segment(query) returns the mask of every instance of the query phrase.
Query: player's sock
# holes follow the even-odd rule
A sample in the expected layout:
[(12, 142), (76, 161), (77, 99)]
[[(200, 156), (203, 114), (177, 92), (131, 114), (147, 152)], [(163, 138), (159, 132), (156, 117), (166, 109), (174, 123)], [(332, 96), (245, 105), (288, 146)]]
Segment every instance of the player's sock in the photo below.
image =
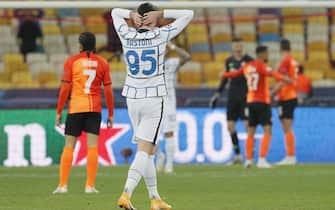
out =
[(88, 147), (87, 158), (87, 177), (86, 186), (93, 187), (95, 186), (95, 181), (98, 168), (98, 150), (96, 146), (92, 146), (94, 147)]
[(154, 155), (150, 155), (148, 161), (147, 169), (145, 173), (144, 178), (148, 192), (149, 192), (149, 198), (152, 199), (160, 199), (160, 197), (157, 188), (157, 180), (155, 167), (154, 162)]
[(175, 140), (174, 136), (170, 137), (167, 137), (166, 140), (166, 164), (170, 166), (174, 165), (173, 164), (175, 149)]
[(246, 141), (245, 145), (246, 149), (245, 147), (246, 151), (246, 158), (247, 160), (251, 160), (253, 159), (254, 143), (254, 136), (252, 135), (248, 135)]
[(271, 135), (267, 134), (264, 134), (261, 141), (260, 150), (260, 156), (261, 158), (265, 158), (266, 157), (268, 153), (271, 140)]
[(60, 166), (60, 170), (59, 174), (60, 178), (59, 187), (63, 187), (67, 185), (69, 176), (70, 174), (73, 158), (73, 148), (65, 146), (61, 157)]
[(232, 133), (231, 132), (231, 137), (234, 148), (235, 154), (238, 155), (240, 154), (240, 150), (238, 141), (238, 137), (236, 131)]
[(131, 198), (131, 196), (134, 190), (140, 181), (142, 176), (144, 176), (147, 170), (147, 168), (149, 161), (149, 155), (146, 153), (142, 151), (140, 151), (136, 153), (135, 158), (129, 169), (128, 173), (128, 177), (125, 185), (124, 192), (128, 194)]
[(290, 131), (286, 133), (285, 134), (286, 148), (287, 156), (295, 156), (295, 137), (293, 131)]

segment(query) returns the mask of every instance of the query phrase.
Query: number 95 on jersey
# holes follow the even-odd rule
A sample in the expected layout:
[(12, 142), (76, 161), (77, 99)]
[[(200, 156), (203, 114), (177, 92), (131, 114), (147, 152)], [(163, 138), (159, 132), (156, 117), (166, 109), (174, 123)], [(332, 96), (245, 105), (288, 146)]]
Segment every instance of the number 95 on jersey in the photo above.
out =
[(129, 75), (134, 77), (141, 78), (150, 77), (156, 75), (158, 71), (158, 63), (157, 61), (159, 56), (157, 50), (154, 48), (150, 49), (130, 49), (126, 50), (125, 57), (126, 62), (128, 67), (128, 73)]

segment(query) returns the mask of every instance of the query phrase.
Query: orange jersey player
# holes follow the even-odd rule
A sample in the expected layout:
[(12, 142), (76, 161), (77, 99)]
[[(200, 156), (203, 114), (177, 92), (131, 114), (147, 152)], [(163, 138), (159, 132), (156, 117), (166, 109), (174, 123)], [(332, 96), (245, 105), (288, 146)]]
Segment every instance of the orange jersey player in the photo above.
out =
[(270, 76), (280, 80), (290, 81), (279, 73), (273, 71), (268, 67), (266, 63), (268, 59), (268, 51), (266, 46), (259, 46), (256, 50), (257, 59), (246, 64), (239, 70), (234, 72), (228, 72), (223, 74), (224, 77), (235, 77), (244, 75), (247, 81), (248, 90), (247, 97), (247, 106), (248, 128), (248, 137), (246, 143), (246, 167), (250, 167), (253, 163), (254, 137), (257, 125), (261, 124), (264, 130), (264, 134), (261, 142), (259, 158), (257, 165), (260, 168), (268, 168), (272, 166), (265, 159), (269, 149), (271, 138), (272, 125), (271, 114), (271, 100), (268, 81), (267, 77)]
[(295, 82), (291, 84), (285, 84), (279, 83), (278, 99), (279, 103), (279, 115), (283, 130), (285, 134), (286, 152), (286, 156), (283, 160), (278, 163), (278, 165), (293, 165), (296, 163), (295, 148), (295, 138), (294, 133), (292, 129), (293, 120), (294, 116), (294, 111), (297, 105), (297, 96), (296, 85), (298, 70), (298, 62), (294, 60), (294, 59), (290, 54), (291, 49), (289, 40), (283, 39), (280, 44), (282, 59), (280, 63), (277, 71), (289, 77), (289, 78)]
[(65, 146), (62, 154), (60, 163), (59, 184), (54, 194), (67, 192), (67, 185), (73, 158), (73, 151), (77, 137), (79, 137), (83, 131), (87, 132), (87, 178), (85, 190), (86, 193), (95, 193), (99, 192), (95, 188), (95, 180), (98, 167), (98, 152), (97, 147), (99, 131), (100, 131), (102, 102), (101, 97), (101, 87), (104, 86), (105, 97), (108, 110), (108, 119), (107, 126), (111, 128), (113, 121), (113, 98), (109, 65), (104, 59), (99, 56), (94, 54), (95, 48), (95, 34), (88, 32), (83, 32), (79, 37), (79, 43), (82, 52), (67, 59), (64, 65), (64, 73), (62, 77), (62, 84), (60, 90), (57, 109), (56, 120), (57, 127), (61, 124), (61, 114), (67, 100), (70, 97), (67, 119), (65, 123)]

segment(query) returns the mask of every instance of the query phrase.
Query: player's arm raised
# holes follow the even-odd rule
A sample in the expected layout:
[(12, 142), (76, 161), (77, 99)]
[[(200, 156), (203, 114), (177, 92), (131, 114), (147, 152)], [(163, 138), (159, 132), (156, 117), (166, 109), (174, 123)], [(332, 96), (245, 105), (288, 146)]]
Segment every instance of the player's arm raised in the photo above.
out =
[(168, 19), (171, 18), (175, 19), (175, 21), (168, 25), (163, 27), (162, 30), (167, 30), (169, 31), (168, 40), (171, 40), (176, 36), (189, 24), (193, 17), (194, 13), (192, 10), (179, 10), (165, 9), (163, 12), (163, 17)]
[(104, 88), (104, 93), (107, 107), (108, 111), (107, 127), (111, 128), (113, 126), (114, 108), (114, 100), (112, 88), (111, 84), (113, 83), (111, 81), (110, 70), (109, 66), (106, 62), (104, 70), (105, 68), (105, 70), (103, 82)]
[(185, 50), (177, 46), (171, 42), (170, 41), (167, 45), (169, 49), (176, 52), (180, 58), (181, 59), (179, 65), (177, 69), (178, 69), (190, 60), (191, 60), (191, 55)]
[(138, 27), (142, 25), (142, 18), (138, 13), (127, 9), (116, 8), (112, 10), (111, 14), (113, 21), (114, 26), (118, 34), (122, 34), (128, 32), (129, 27), (125, 19), (132, 19), (136, 26)]
[(222, 74), (221, 78), (223, 79), (228, 78), (232, 78), (242, 76), (244, 75), (243, 68), (240, 69), (236, 71), (228, 72), (226, 72), (226, 71), (222, 73)]
[(66, 61), (64, 65), (64, 71), (62, 77), (62, 81), (59, 93), (58, 100), (56, 117), (55, 122), (56, 126), (60, 126), (61, 124), (61, 119), (62, 111), (69, 97), (71, 91), (72, 83), (72, 67), (68, 60)]

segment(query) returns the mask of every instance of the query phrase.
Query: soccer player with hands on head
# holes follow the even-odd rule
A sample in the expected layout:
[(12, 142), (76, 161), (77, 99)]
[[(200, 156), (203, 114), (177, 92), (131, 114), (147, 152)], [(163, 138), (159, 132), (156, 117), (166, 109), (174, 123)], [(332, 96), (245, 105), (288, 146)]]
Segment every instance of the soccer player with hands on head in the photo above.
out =
[[(112, 10), (112, 15), (114, 26), (121, 40), (127, 68), (127, 74), (124, 86), (122, 91), (122, 95), (127, 98), (127, 106), (133, 129), (133, 142), (137, 144), (137, 152), (128, 172), (128, 176), (126, 182), (123, 193), (118, 201), (118, 206), (126, 210), (131, 210), (135, 209), (131, 201), (131, 197), (134, 191), (143, 176), (148, 191), (151, 202), (150, 210), (169, 210), (173, 208), (162, 200), (158, 192), (157, 185), (156, 169), (154, 162), (154, 154), (159, 135), (163, 122), (166, 104), (165, 98), (168, 94), (165, 76), (164, 60), (167, 43), (181, 32), (193, 18), (193, 11), (189, 10), (169, 10), (171, 9), (160, 10), (151, 3), (141, 3), (135, 11), (117, 8)], [(175, 19), (172, 23), (161, 27), (156, 26), (160, 18), (170, 18)], [(131, 19), (133, 23), (134, 27), (128, 25), (125, 19)]]

